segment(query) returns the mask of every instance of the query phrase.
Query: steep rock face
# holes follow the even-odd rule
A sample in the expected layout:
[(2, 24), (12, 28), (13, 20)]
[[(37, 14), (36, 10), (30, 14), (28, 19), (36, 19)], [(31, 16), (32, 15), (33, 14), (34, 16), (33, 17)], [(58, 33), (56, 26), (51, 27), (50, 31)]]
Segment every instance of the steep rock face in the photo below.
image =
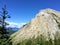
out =
[(35, 18), (32, 19), (29, 23), (25, 25), (19, 30), (15, 33), (11, 35), (12, 40), (13, 44), (16, 44), (25, 39), (27, 39), (31, 38), (35, 36), (35, 38), (42, 34), (44, 35), (47, 40), (48, 40), (48, 33), (49, 33), (51, 38), (54, 39), (54, 36), (57, 31), (59, 32), (59, 30), (60, 30), (58, 26), (60, 25), (60, 12), (58, 12), (52, 9), (46, 9), (42, 10), (37, 14)]

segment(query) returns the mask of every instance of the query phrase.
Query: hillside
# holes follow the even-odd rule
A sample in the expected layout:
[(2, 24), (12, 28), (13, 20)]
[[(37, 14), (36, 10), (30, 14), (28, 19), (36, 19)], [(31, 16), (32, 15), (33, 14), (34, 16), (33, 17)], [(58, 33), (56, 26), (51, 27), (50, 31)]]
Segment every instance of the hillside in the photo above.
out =
[[(46, 40), (48, 41), (49, 39), (50, 38), (53, 40), (54, 40), (54, 38), (57, 32), (58, 32), (59, 35), (60, 33), (60, 12), (56, 11), (52, 9), (48, 9), (50, 8), (46, 9), (40, 10), (40, 12), (36, 14), (35, 18), (33, 18), (30, 22), (19, 29), (18, 31), (11, 35), (11, 40), (13, 45), (16, 45), (21, 42), (27, 39), (32, 39), (34, 37), (35, 40), (37, 37), (40, 37), (40, 35), (43, 35)], [(57, 37), (59, 37), (58, 35)], [(49, 36), (50, 36), (50, 37), (49, 37)]]

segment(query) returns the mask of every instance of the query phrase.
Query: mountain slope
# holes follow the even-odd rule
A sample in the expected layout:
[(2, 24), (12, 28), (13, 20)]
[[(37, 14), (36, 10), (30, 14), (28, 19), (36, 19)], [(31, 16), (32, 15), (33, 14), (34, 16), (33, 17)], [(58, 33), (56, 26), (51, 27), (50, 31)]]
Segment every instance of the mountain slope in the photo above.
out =
[[(55, 33), (60, 31), (59, 27), (60, 29), (60, 27), (57, 26), (60, 26), (60, 12), (56, 11), (52, 9), (45, 9), (43, 10), (42, 10), (37, 14), (35, 18), (32, 19), (29, 23), (25, 25), (19, 30), (13, 34), (11, 36), (13, 44), (14, 45), (26, 39), (33, 38), (33, 37), (36, 38), (42, 34), (43, 34), (46, 39), (47, 40), (48, 40), (48, 36), (50, 33), (50, 37), (53, 41), (54, 39), (54, 35), (57, 34)], [(48, 33), (49, 33), (49, 34), (48, 35)]]

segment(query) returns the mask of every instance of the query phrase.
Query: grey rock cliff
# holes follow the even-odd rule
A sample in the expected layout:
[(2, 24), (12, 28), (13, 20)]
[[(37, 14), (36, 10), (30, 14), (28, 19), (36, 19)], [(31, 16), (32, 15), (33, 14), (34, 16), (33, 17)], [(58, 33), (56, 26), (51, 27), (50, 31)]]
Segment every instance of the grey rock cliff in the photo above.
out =
[(39, 12), (35, 17), (35, 18), (32, 19), (29, 23), (25, 25), (19, 30), (10, 36), (15, 38), (12, 38), (13, 44), (17, 43), (25, 39), (28, 39), (33, 37), (34, 35), (35, 37), (35, 38), (42, 34), (47, 38), (48, 41), (48, 33), (49, 33), (51, 38), (54, 40), (54, 34), (55, 36), (56, 32), (60, 32), (60, 28), (59, 30), (60, 27), (58, 27), (60, 24), (60, 12), (56, 11), (52, 9), (51, 9), (47, 8), (49, 9), (44, 9)]

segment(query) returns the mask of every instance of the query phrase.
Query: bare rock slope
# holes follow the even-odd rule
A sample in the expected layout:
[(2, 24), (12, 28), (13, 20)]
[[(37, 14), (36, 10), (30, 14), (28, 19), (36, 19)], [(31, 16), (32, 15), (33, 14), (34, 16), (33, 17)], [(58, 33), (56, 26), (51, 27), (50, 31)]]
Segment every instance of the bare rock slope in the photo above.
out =
[(40, 10), (40, 12), (35, 16), (36, 17), (32, 19), (29, 23), (25, 25), (19, 30), (13, 34), (11, 36), (13, 44), (15, 44), (25, 39), (28, 39), (33, 37), (34, 35), (35, 37), (35, 38), (39, 36), (41, 34), (43, 34), (48, 40), (48, 33), (49, 33), (51, 38), (54, 39), (54, 34), (58, 31), (59, 33), (60, 27), (60, 12), (56, 11), (52, 9), (42, 9), (44, 10)]

